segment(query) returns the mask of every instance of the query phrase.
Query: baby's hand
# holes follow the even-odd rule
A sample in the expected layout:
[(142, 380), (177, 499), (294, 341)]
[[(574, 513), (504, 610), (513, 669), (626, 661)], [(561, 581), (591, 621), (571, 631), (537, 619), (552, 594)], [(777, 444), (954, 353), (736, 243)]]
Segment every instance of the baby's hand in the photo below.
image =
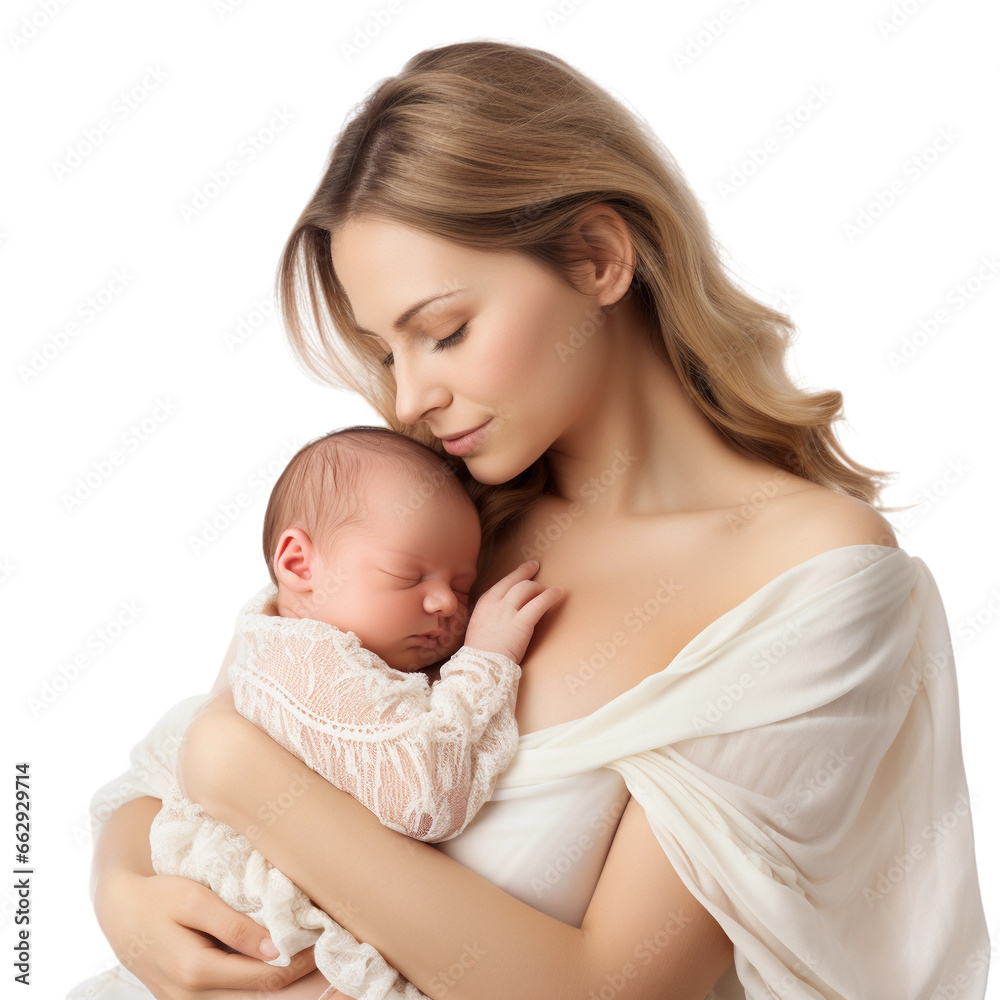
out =
[(469, 647), (502, 654), (519, 663), (523, 656), (538, 621), (544, 613), (557, 603), (565, 592), (559, 587), (545, 587), (530, 579), (537, 572), (539, 565), (535, 559), (522, 563), (483, 594), (476, 603), (466, 633), (464, 643)]

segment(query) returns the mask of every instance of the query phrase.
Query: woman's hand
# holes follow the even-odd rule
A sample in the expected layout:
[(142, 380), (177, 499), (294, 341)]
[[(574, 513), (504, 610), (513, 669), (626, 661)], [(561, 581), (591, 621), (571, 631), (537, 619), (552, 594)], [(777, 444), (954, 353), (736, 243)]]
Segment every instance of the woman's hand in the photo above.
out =
[(316, 969), (312, 946), (292, 957), (289, 967), (268, 966), (265, 957), (276, 958), (276, 950), (265, 956), (259, 947), (269, 937), (265, 928), (246, 915), (231, 908), (206, 886), (185, 877), (168, 875), (144, 876), (122, 871), (104, 883), (94, 905), (99, 923), (121, 964), (145, 984), (158, 1000), (234, 1000), (233, 990), (274, 991), (287, 985)]

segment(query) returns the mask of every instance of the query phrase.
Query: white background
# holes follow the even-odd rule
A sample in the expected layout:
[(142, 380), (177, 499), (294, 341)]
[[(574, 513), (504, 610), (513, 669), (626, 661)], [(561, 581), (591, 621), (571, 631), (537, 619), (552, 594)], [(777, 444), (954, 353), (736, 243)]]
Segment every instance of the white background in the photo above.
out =
[[(502, 39), (550, 50), (587, 73), (646, 119), (681, 164), (732, 264), (752, 293), (792, 314), (800, 332), (788, 362), (803, 387), (842, 389), (848, 420), (836, 425), (849, 455), (899, 476), (882, 497), (886, 505), (923, 504), (893, 521), (902, 547), (928, 564), (942, 593), (956, 647), (963, 747), (972, 800), (980, 876), (996, 953), (1000, 901), (994, 845), (1000, 837), (995, 771), (1000, 593), (996, 521), (997, 273), (998, 253), (996, 7), (971, 0), (807, 4), (791, 0), (672, 4), (602, 0), (531, 2), (482, 5), (434, 0), (396, 0), (384, 26), (369, 18), (390, 4), (187, 0), (155, 5), (109, 0), (67, 4), (47, 18), (40, 2), (4, 5), (0, 88), (6, 103), (0, 236), (5, 330), (2, 399), (6, 476), (0, 573), (7, 643), (5, 761), (30, 761), (33, 799), (33, 995), (53, 999), (114, 960), (89, 904), (88, 801), (95, 788), (125, 768), (128, 751), (170, 704), (212, 685), (241, 603), (266, 581), (259, 532), (269, 487), (293, 451), (310, 438), (347, 423), (380, 421), (362, 401), (311, 382), (295, 363), (269, 305), (278, 254), (352, 105), (421, 48), (476, 38)], [(193, 219), (180, 212), (231, 159), (241, 170)], [(199, 553), (190, 542), (243, 491), (253, 500)], [(895, 182), (896, 199), (854, 239), (846, 229)], [(121, 615), (130, 619), (112, 646), (95, 653), (95, 636)], [(13, 894), (0, 889), (5, 956), (11, 953)], [(98, 477), (92, 494), (69, 510), (66, 498), (89, 473)], [(87, 136), (103, 118), (112, 126), (87, 156)], [(124, 460), (104, 476), (96, 469), (118, 448)], [(944, 320), (932, 337), (921, 332), (939, 309)], [(279, 132), (261, 132), (279, 111), (287, 121)], [(89, 663), (70, 680), (68, 666), (82, 653)], [(86, 316), (88, 299), (103, 292), (101, 311)], [(122, 117), (122, 94), (135, 89), (134, 106)], [(346, 50), (369, 21), (365, 46)], [(250, 160), (245, 143), (256, 135), (260, 151)], [(976, 290), (957, 290), (983, 269)], [(130, 428), (147, 421), (135, 448)], [(734, 169), (743, 183), (727, 194)]]

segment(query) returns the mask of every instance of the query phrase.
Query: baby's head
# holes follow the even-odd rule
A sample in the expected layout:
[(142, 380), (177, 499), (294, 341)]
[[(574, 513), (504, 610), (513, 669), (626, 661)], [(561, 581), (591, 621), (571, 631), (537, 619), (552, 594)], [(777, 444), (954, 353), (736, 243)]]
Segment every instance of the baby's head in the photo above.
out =
[[(271, 580), (277, 587), (277, 611), (282, 616), (315, 619), (355, 633), (363, 646), (380, 656), (389, 666), (402, 671), (416, 670), (448, 657), (462, 645), (468, 614), (468, 596), (476, 577), (481, 531), (477, 508), (455, 475), (449, 462), (422, 443), (382, 427), (353, 426), (320, 437), (297, 451), (275, 484), (265, 514), (263, 544)], [(420, 637), (429, 632), (437, 633), (430, 639)]]

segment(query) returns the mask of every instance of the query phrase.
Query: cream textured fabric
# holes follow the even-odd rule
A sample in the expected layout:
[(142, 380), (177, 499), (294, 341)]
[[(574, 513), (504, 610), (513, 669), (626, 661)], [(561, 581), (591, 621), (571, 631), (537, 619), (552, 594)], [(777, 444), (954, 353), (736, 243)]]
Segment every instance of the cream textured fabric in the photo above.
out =
[[(277, 617), (274, 584), (268, 584), (242, 608), (236, 622), (237, 652), (228, 672), (236, 710), (326, 779), (354, 796), (391, 828), (428, 843), (458, 835), (490, 795), (497, 777), (516, 753), (517, 737), (514, 709), (520, 666), (504, 655), (463, 646), (440, 667), (440, 679), (432, 684), (424, 672), (398, 672), (362, 645), (355, 634), (318, 621)], [(394, 997), (421, 1000), (426, 996), (392, 968), (372, 946), (356, 940), (259, 853), (247, 839), (184, 797), (171, 774), (158, 796), (164, 802), (150, 829), (151, 857), (155, 872), (189, 877), (211, 887), (225, 902), (266, 926), (281, 955), (269, 964), (287, 966), (292, 955), (314, 943), (317, 967), (335, 987), (360, 1000)]]
[(668, 665), (584, 718), (520, 736), (518, 755), (496, 783), (497, 795), (605, 766), (621, 774), (675, 870), (734, 943), (735, 972), (709, 996), (718, 1000), (983, 1000), (991, 947), (978, 881), (969, 793), (961, 751), (957, 681), (949, 629), (939, 591), (925, 562), (900, 549), (867, 543), (823, 552), (781, 574), (693, 638)]
[[(735, 963), (708, 997), (718, 1000), (983, 1000), (991, 947), (978, 882), (969, 794), (961, 751), (956, 673), (948, 624), (937, 586), (924, 561), (896, 548), (856, 544), (824, 552), (781, 574), (701, 632), (667, 665), (586, 717), (520, 736), (516, 757), (496, 782), (494, 801), (522, 798), (543, 809), (545, 787), (606, 766), (621, 775), (683, 883), (717, 920), (734, 944)], [(192, 698), (133, 751), (133, 771), (100, 789), (91, 804), (96, 825), (114, 797), (158, 793), (128, 790), (138, 769), (158, 778), (157, 749), (170, 767), (174, 728), (186, 724), (200, 706)], [(462, 861), (489, 879), (493, 858), (506, 851), (498, 836), (484, 836)], [(443, 844), (445, 852), (492, 829), (477, 817), (463, 834)], [(573, 843), (569, 829), (553, 843)]]

